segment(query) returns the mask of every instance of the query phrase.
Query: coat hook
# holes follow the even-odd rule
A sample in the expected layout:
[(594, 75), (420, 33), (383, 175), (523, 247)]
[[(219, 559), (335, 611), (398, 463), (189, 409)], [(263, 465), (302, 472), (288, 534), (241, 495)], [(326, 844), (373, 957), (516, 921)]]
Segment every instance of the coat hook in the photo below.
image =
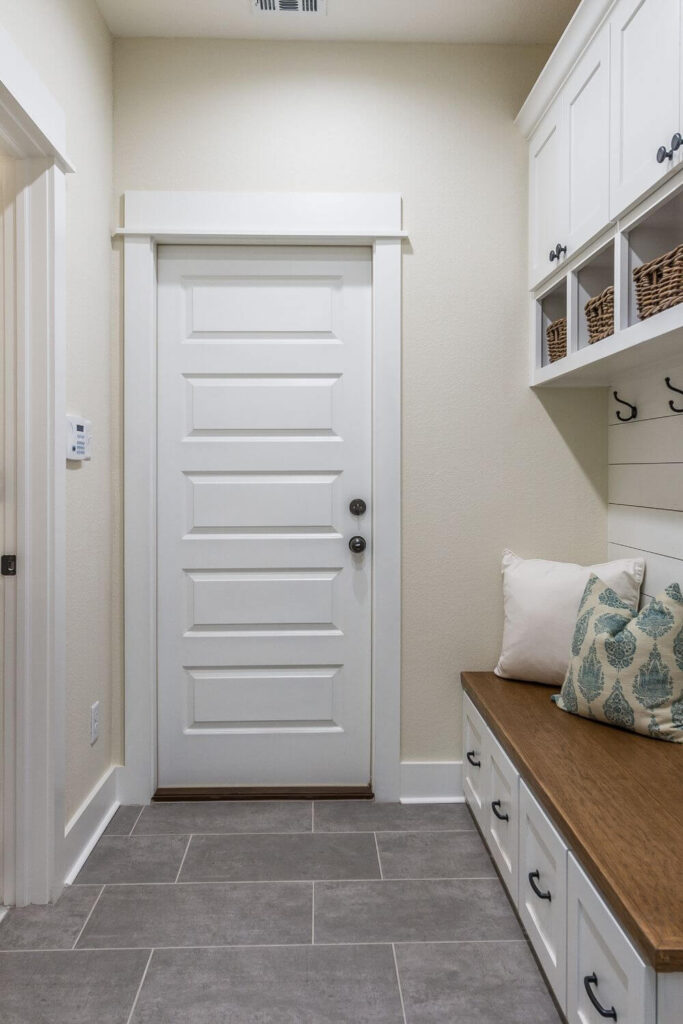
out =
[(613, 392), (615, 400), (623, 405), (628, 406), (631, 411), (629, 416), (623, 416), (619, 410), (617, 410), (616, 415), (619, 420), (623, 422), (627, 422), (636, 418), (637, 416), (637, 407), (619, 397), (617, 391)]
[[(683, 395), (683, 390), (680, 389), (672, 385), (669, 377), (666, 377), (665, 380), (666, 385), (670, 390)], [(683, 408), (678, 407), (674, 404), (673, 400), (669, 400), (669, 406), (672, 411), (678, 413), (683, 413)]]

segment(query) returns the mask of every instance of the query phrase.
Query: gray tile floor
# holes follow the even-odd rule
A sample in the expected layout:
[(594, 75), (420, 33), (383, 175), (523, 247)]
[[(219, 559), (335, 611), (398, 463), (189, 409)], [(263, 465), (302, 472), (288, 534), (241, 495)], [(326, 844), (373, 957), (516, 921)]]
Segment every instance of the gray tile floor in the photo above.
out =
[(560, 1019), (467, 809), (462, 805), (376, 805), (369, 801), (182, 803), (120, 808), (76, 880), (54, 907), (12, 910), (0, 924), (0, 1021), (4, 1024), (558, 1024)]

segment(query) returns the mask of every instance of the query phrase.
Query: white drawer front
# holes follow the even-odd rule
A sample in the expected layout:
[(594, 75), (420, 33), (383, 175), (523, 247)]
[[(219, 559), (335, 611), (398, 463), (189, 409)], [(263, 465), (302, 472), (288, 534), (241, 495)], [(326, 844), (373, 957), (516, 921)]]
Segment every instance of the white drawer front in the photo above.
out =
[(494, 736), (489, 731), (489, 755), (487, 759), (486, 785), (487, 812), (486, 816), (485, 835), (493, 857), (515, 905), (517, 904), (518, 888), (518, 840), (519, 830), (518, 807), (518, 773)]
[[(567, 1017), (570, 1024), (597, 1024), (606, 1019), (616, 1020), (620, 1024), (655, 1024), (655, 972), (644, 963), (573, 856), (568, 855), (568, 944), (567, 967)], [(617, 1014), (611, 1018), (602, 1016), (591, 1000), (589, 990), (605, 1011)]]
[(465, 694), (463, 709), (463, 786), (466, 799), (479, 824), (483, 829), (486, 804), (485, 788), (489, 730), (470, 699)]
[(522, 780), (520, 780), (519, 813), (519, 888), (518, 907), (523, 923), (557, 999), (564, 1012), (566, 1005), (567, 848), (545, 813)]

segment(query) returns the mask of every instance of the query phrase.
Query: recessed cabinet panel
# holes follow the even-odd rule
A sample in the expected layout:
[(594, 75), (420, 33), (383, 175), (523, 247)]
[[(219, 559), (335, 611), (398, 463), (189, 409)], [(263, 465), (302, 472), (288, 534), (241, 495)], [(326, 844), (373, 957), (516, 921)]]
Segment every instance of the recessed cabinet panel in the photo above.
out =
[(609, 26), (606, 26), (590, 46), (569, 79), (563, 93), (565, 107), (563, 120), (566, 127), (568, 156), (567, 209), (567, 233), (565, 242), (570, 253), (603, 229), (609, 220), (609, 118), (610, 114), (609, 79)]
[[(568, 854), (568, 944), (567, 967), (567, 1017), (570, 1024), (592, 1024), (608, 1014), (620, 1024), (655, 1024), (655, 972), (641, 958), (574, 857)], [(606, 1012), (601, 1015), (598, 1005)]]
[(558, 260), (550, 260), (550, 251), (566, 244), (566, 157), (565, 136), (562, 125), (562, 100), (558, 99), (550, 109), (532, 136), (530, 143), (530, 242), (531, 264), (530, 273), (532, 286), (550, 274), (558, 264)]
[(489, 755), (487, 762), (486, 797), (488, 805), (487, 809), (485, 835), (489, 848), (513, 901), (517, 906), (518, 888), (518, 852), (519, 818), (518, 774), (512, 763), (490, 732)]
[(554, 827), (523, 781), (520, 781), (519, 892), (518, 912), (563, 1012), (566, 1006), (566, 909), (567, 849)]
[(488, 745), (487, 738), (489, 731), (483, 720), (470, 700), (465, 695), (463, 710), (464, 749), (463, 772), (463, 787), (467, 801), (480, 826), (484, 828), (484, 820), (486, 813), (486, 786)]
[(680, 151), (658, 163), (657, 152), (661, 146), (669, 147), (674, 133), (681, 131), (679, 103), (681, 85), (680, 34), (681, 0), (623, 0), (616, 6), (611, 22), (612, 73), (611, 164), (611, 217), (615, 218), (680, 162), (683, 155)]

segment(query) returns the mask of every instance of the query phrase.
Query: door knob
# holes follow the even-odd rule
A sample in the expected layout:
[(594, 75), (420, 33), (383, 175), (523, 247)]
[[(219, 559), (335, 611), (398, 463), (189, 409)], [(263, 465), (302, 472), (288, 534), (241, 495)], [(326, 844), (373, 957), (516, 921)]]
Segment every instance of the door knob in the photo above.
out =
[(366, 540), (361, 536), (353, 536), (349, 542), (349, 549), (355, 554), (361, 554), (366, 548)]
[(357, 516), (361, 516), (366, 512), (367, 506), (365, 501), (360, 498), (354, 498), (349, 505), (349, 509), (352, 515)]

